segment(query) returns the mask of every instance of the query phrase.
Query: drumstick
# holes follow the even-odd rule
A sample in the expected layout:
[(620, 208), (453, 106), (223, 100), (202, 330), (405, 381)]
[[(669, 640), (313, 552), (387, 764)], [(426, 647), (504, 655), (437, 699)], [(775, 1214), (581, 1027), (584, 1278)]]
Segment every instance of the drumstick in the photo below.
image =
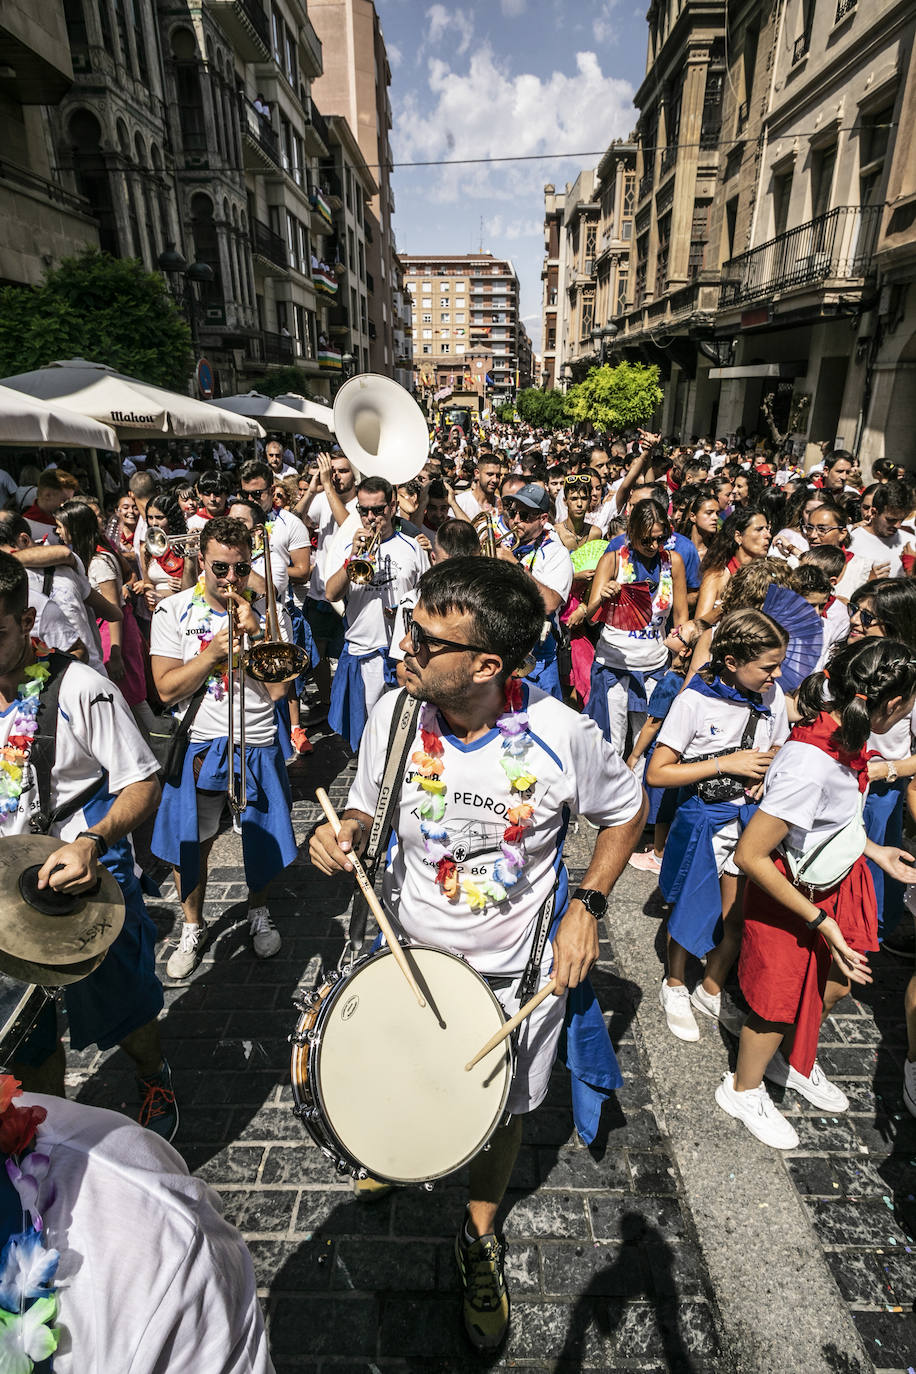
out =
[[(397, 964), (414, 993), (420, 1007), (425, 1007), (426, 1003), (415, 977), (410, 968), (400, 944), (378, 899), (359, 859), (355, 853), (351, 852), (348, 857), (352, 863), (356, 879)], [(339, 834), (341, 823), (325, 790), (319, 787), (316, 791), (316, 797), (336, 835)]]
[(473, 1067), (492, 1050), (509, 1037), (514, 1029), (525, 1019), (550, 995), (554, 992), (557, 981), (553, 978), (541, 989), (493, 1035), (471, 1060), (465, 1066), (465, 1071), (469, 1071)]

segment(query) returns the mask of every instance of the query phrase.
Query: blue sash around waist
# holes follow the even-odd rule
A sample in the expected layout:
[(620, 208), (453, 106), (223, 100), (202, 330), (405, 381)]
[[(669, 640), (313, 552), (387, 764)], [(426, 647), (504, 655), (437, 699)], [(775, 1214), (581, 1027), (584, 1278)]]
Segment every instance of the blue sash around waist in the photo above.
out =
[(756, 803), (735, 804), (731, 802), (707, 803), (684, 789), (687, 794), (679, 803), (667, 840), (659, 880), (659, 887), (663, 896), (674, 908), (668, 919), (668, 934), (679, 944), (698, 957), (703, 957), (720, 941), (722, 934), (721, 892), (713, 847), (713, 835), (737, 817), (741, 830), (747, 825), (757, 808)]

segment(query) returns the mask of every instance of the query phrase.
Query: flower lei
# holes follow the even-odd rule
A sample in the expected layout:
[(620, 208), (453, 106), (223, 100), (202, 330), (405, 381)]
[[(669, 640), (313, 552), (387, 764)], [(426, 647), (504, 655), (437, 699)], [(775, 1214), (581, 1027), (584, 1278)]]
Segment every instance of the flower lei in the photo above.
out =
[[(30, 1227), (10, 1237), (0, 1254), (0, 1374), (30, 1374), (36, 1364), (48, 1360), (58, 1348), (59, 1332), (50, 1326), (57, 1313), (57, 1297), (51, 1285), (59, 1263), (59, 1251), (43, 1248), (43, 1223), (38, 1200), (50, 1166), (50, 1157), (40, 1152), (27, 1153), (39, 1126), (48, 1115), (42, 1106), (15, 1108), (12, 1100), (21, 1094), (21, 1084), (11, 1075), (0, 1075), (0, 1151), (7, 1155), (6, 1169), (24, 1213), (29, 1213)], [(53, 1202), (53, 1189), (49, 1187), (44, 1204)]]
[[(196, 623), (204, 628), (199, 637), (199, 652), (203, 651), (210, 643), (214, 637), (210, 626), (214, 612), (204, 597), (205, 583), (202, 576), (195, 585), (191, 600), (191, 607), (196, 609), (200, 613)], [(228, 662), (223, 662), (217, 666), (207, 680), (206, 691), (217, 701), (222, 701), (228, 692)], [(242, 594), (250, 602), (254, 601), (254, 592), (247, 590)]]
[[(658, 589), (653, 601), (653, 618), (667, 612), (670, 608), (673, 600), (673, 582), (670, 557), (666, 549), (661, 549), (659, 554), (660, 560), (660, 577)], [(636, 581), (636, 573), (630, 546), (625, 542), (618, 551), (618, 582), (625, 583)]]
[(421, 831), (426, 852), (437, 865), (435, 882), (449, 901), (456, 902), (462, 895), (472, 910), (481, 910), (488, 902), (501, 903), (519, 880), (525, 861), (524, 832), (532, 823), (534, 811), (530, 798), (537, 781), (531, 770), (531, 741), (527, 714), (522, 708), (522, 687), (518, 678), (510, 678), (506, 685), (504, 710), (495, 723), (502, 738), (502, 753), (500, 763), (509, 784), (510, 796), (518, 802), (507, 811), (507, 823), (500, 846), (503, 856), (494, 863), (489, 875), (476, 881), (460, 876), (453, 855), (452, 841), (442, 822), (445, 815), (447, 790), (442, 759), (444, 747), (436, 722), (436, 709), (429, 702), (423, 706), (420, 718), (422, 748), (410, 757), (416, 768), (416, 779), (424, 794), (420, 803)]
[(12, 729), (6, 744), (0, 751), (0, 829), (7, 824), (8, 818), (16, 815), (26, 778), (33, 739), (38, 727), (37, 717), (40, 704), (40, 694), (50, 676), (50, 667), (42, 659), (47, 657), (49, 650), (38, 641), (32, 640), (33, 646), (39, 655), (38, 660), (24, 670), (25, 680), (18, 685)]

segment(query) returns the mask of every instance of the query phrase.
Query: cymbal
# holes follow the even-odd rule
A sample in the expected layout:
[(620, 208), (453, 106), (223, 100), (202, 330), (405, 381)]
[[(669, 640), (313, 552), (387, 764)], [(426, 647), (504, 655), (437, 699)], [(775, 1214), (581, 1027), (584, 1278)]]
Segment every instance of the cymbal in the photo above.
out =
[(101, 964), (107, 952), (106, 950), (89, 959), (77, 963), (65, 965), (57, 965), (19, 959), (0, 950), (0, 973), (4, 973), (18, 982), (49, 988), (65, 987), (82, 980)]
[[(44, 967), (82, 969), (76, 976), (81, 978), (91, 971), (91, 962), (104, 954), (120, 933), (124, 919), (124, 901), (116, 880), (104, 866), (99, 866), (99, 886), (87, 894), (69, 894), (46, 888), (39, 892), (34, 884), (38, 870), (52, 853), (62, 846), (56, 837), (29, 834), (0, 838), (0, 957)], [(19, 974), (8, 968), (12, 976), (25, 976), (31, 981), (48, 985), (48, 981), (34, 976), (34, 972)]]

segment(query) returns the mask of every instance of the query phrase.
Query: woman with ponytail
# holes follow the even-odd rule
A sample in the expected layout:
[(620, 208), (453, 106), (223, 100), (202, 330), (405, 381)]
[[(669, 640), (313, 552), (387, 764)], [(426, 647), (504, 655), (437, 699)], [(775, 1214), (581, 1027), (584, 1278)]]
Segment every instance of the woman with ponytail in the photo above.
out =
[(866, 857), (900, 882), (913, 881), (913, 862), (901, 849), (868, 841), (862, 821), (862, 801), (868, 784), (866, 746), (871, 733), (884, 733), (911, 713), (916, 697), (916, 659), (906, 644), (886, 639), (868, 639), (842, 648), (825, 672), (812, 674), (801, 686), (796, 702), (802, 718), (769, 771), (759, 807), (743, 833), (736, 851), (737, 865), (748, 877), (744, 906), (744, 935), (739, 965), (740, 985), (751, 1010), (741, 1034), (736, 1071), (725, 1075), (716, 1092), (717, 1103), (765, 1143), (781, 1149), (797, 1149), (799, 1136), (770, 1100), (763, 1079), (797, 1091), (816, 1107), (834, 1114), (848, 1109), (847, 1096), (826, 1078), (815, 1061), (820, 1023), (853, 984), (871, 983), (867, 954), (877, 948), (876, 902)]
[[(648, 786), (684, 789), (665, 847), (659, 879), (662, 895), (674, 906), (668, 919), (668, 972), (660, 987), (660, 1000), (670, 1031), (681, 1040), (699, 1039), (694, 1009), (718, 1020), (737, 1035), (740, 1017), (722, 987), (738, 953), (741, 937), (740, 877), (733, 858), (739, 835), (752, 816), (759, 791), (777, 748), (789, 734), (785, 697), (776, 682), (789, 639), (780, 625), (756, 608), (728, 614), (718, 625), (708, 665), (691, 677), (667, 714), (645, 776)], [(705, 976), (690, 995), (685, 983), (688, 952), (706, 961)]]

